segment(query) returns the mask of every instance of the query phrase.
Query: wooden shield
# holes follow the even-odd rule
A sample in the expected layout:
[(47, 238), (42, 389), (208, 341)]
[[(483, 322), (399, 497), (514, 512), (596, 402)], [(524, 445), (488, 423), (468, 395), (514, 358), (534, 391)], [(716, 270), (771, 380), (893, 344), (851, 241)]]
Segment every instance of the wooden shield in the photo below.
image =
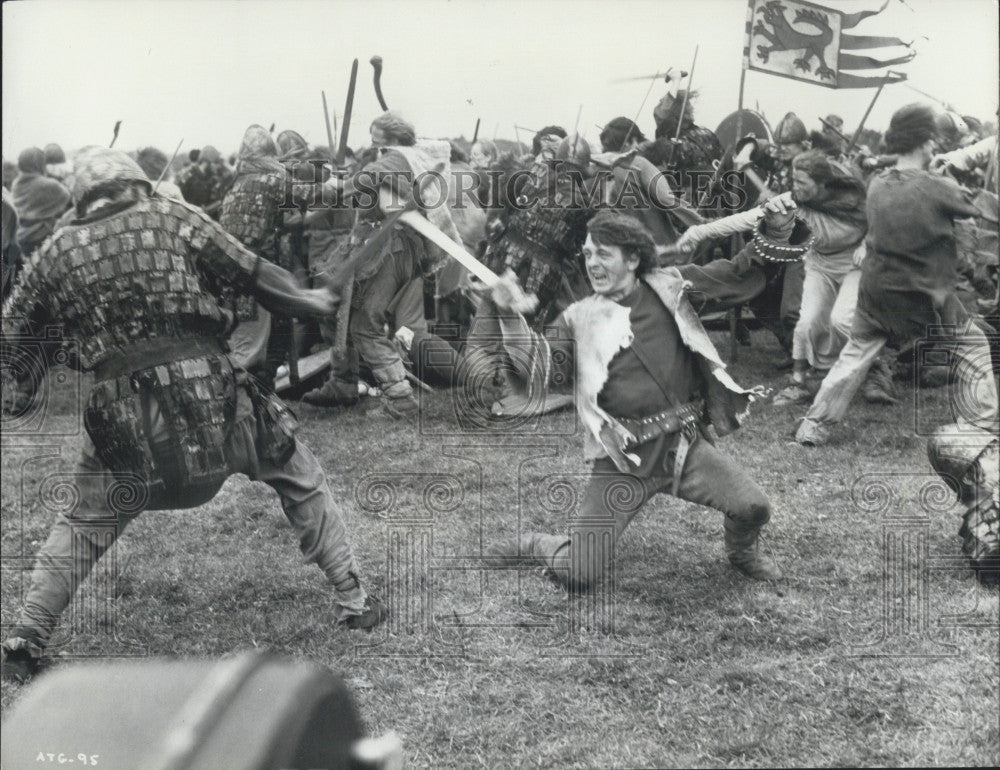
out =
[[(751, 134), (760, 139), (766, 139), (769, 143), (773, 143), (772, 131), (764, 116), (752, 110), (745, 109), (733, 112), (721, 121), (715, 132), (724, 149), (728, 151), (733, 149), (738, 139)], [(742, 120), (741, 135), (737, 136), (737, 124), (742, 113)]]

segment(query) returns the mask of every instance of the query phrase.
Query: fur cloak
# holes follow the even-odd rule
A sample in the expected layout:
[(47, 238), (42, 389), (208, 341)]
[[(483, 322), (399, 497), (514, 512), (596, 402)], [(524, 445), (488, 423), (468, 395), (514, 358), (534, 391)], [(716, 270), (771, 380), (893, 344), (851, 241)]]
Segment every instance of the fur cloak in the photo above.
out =
[[(569, 326), (576, 349), (576, 405), (582, 422), (587, 429), (585, 451), (587, 459), (609, 456), (623, 473), (630, 471), (625, 459), (635, 464), (638, 458), (622, 453), (627, 440), (634, 439), (617, 420), (598, 405), (598, 396), (607, 381), (610, 362), (619, 351), (630, 346), (633, 340), (628, 308), (600, 295), (592, 295), (569, 306), (562, 316)], [(682, 342), (694, 355), (705, 389), (705, 421), (713, 426), (718, 435), (725, 435), (737, 429), (754, 395), (733, 381), (685, 294), (688, 285), (674, 267), (654, 269), (640, 277), (655, 293), (676, 321)]]

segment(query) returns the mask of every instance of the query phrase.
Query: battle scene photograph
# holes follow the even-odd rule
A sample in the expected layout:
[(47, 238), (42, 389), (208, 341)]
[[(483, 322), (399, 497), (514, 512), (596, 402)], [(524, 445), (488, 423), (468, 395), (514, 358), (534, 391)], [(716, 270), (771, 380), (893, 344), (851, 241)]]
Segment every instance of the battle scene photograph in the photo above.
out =
[(2, 332), (0, 336), (0, 769), (70, 766), (111, 770), (1000, 766), (1000, 163), (1000, 0), (12, 0), (2, 4)]

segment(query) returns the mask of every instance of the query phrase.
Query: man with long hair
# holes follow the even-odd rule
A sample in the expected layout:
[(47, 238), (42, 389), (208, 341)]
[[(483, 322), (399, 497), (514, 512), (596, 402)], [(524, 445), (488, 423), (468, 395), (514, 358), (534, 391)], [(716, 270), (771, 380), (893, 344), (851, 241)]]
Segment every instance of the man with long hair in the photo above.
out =
[[(799, 155), (793, 160), (793, 199), (797, 206), (797, 215), (807, 223), (814, 238), (803, 258), (805, 273), (800, 314), (793, 333), (792, 348), (793, 370), (790, 384), (775, 399), (776, 406), (810, 400), (815, 391), (810, 391), (811, 375), (825, 373), (831, 368), (850, 334), (865, 250), (863, 241), (867, 231), (865, 211), (865, 186), (848, 169), (819, 150), (813, 149)], [(864, 395), (869, 402), (893, 403), (891, 377), (886, 366), (880, 362), (871, 371), (864, 388)]]

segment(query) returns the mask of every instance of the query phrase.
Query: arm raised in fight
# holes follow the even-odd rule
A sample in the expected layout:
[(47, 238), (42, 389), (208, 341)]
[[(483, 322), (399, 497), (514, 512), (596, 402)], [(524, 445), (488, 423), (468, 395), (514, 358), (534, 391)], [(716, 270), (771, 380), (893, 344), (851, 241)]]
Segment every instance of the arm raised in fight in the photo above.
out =
[(535, 295), (525, 295), (513, 272), (509, 270), (490, 288), (489, 300), (498, 310), (497, 320), (505, 349), (520, 378), (540, 389), (546, 389), (551, 386), (561, 387), (573, 381), (575, 364), (574, 345), (569, 325), (562, 315), (541, 334), (533, 329), (523, 314), (533, 312), (538, 303)]
[(328, 289), (303, 289), (289, 271), (256, 255), (218, 225), (195, 209), (184, 206), (199, 216), (194, 222), (189, 215), (187, 220), (196, 226), (187, 237), (195, 251), (200, 268), (245, 294), (252, 294), (268, 311), (294, 316), (329, 316), (336, 312), (340, 299)]

